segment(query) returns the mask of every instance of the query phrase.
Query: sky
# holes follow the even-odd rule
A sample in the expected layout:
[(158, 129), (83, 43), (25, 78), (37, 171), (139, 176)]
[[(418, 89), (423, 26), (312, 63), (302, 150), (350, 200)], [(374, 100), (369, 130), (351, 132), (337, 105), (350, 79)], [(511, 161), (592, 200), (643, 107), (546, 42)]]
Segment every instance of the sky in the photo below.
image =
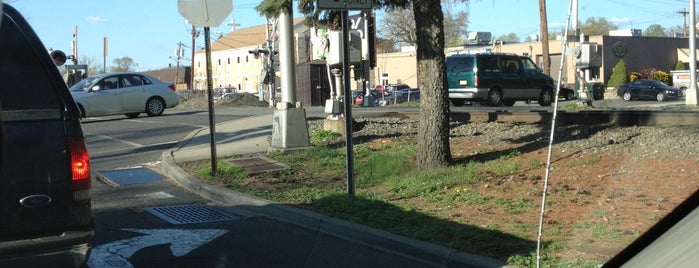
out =
[[(137, 65), (135, 69), (139, 71), (154, 70), (176, 65), (175, 51), (181, 41), (185, 46), (185, 58), (180, 61), (180, 65), (189, 65), (191, 54), (191, 26), (178, 11), (177, 0), (24, 0), (4, 0), (22, 13), (48, 48), (58, 49), (70, 54), (73, 32), (77, 26), (78, 36), (78, 57), (81, 61), (87, 57), (99, 66), (104, 64), (103, 41), (106, 36), (108, 43), (106, 66), (111, 67), (115, 58), (131, 57)], [(678, 11), (689, 10), (689, 1), (675, 0), (579, 0), (578, 9), (580, 21), (590, 17), (602, 17), (612, 22), (621, 29), (645, 29), (653, 23), (667, 28), (683, 24), (683, 17)], [(453, 4), (454, 10), (468, 6), (469, 18), (468, 31), (491, 32), (494, 37), (514, 33), (523, 38), (538, 33), (539, 13), (538, 0), (471, 0), (466, 3)], [(265, 19), (254, 9), (262, 0), (233, 0), (233, 12), (217, 27), (210, 28), (212, 38), (229, 33), (233, 28), (229, 25), (234, 19), (237, 29), (265, 24)], [(560, 31), (567, 21), (569, 1), (561, 0), (547, 0), (547, 18), (550, 31)], [(196, 41), (196, 48), (201, 49), (204, 45), (203, 33)], [(381, 16), (380, 11), (377, 15), (380, 24)]]

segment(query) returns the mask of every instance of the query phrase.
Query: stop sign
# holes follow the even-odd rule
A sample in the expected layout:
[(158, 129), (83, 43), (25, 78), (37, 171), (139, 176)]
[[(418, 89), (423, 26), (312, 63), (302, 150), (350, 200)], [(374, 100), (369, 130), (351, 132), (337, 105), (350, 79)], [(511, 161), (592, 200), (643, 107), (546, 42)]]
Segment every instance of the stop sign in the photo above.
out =
[(215, 27), (221, 24), (222, 21), (229, 15), (232, 10), (232, 0), (178, 0), (178, 12), (186, 18), (193, 26), (200, 27)]

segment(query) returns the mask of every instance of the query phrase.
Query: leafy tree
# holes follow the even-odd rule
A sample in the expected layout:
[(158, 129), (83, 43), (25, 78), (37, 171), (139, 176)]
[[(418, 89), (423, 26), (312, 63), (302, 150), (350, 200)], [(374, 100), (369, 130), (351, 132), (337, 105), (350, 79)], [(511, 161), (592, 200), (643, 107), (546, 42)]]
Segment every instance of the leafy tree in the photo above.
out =
[(111, 71), (114, 72), (129, 72), (134, 71), (138, 64), (136, 64), (132, 58), (125, 56), (126, 57), (116, 58), (113, 61), (114, 66), (111, 67)]
[(643, 33), (643, 36), (654, 37), (666, 37), (668, 36), (667, 32), (665, 28), (658, 24), (652, 24), (647, 27)]
[(508, 33), (510, 34), (500, 36), (493, 40), (497, 40), (502, 41), (506, 43), (519, 42), (519, 38), (516, 33)]
[(592, 36), (597, 35), (605, 35), (609, 34), (609, 31), (618, 29), (618, 27), (611, 22), (602, 17), (589, 17), (580, 27), (581, 31), (586, 35)]
[(627, 72), (625, 62), (621, 59), (620, 59), (613, 69), (609, 80), (607, 84), (610, 87), (615, 87), (615, 88), (627, 83)]

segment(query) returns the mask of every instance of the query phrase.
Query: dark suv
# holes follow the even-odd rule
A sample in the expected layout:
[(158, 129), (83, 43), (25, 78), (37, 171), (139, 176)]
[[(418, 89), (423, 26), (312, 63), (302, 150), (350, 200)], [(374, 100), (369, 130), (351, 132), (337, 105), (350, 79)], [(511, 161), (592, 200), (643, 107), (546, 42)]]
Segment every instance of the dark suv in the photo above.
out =
[(462, 106), (466, 102), (480, 102), (492, 106), (512, 106), (517, 101), (528, 101), (535, 100), (542, 106), (550, 106), (554, 99), (554, 83), (552, 78), (544, 73), (527, 57), (512, 54), (484, 53), (482, 54), (461, 54), (448, 56), (445, 63), (447, 71), (450, 101), (456, 106)]
[(49, 53), (25, 20), (14, 8), (4, 4), (0, 26), (0, 107), (0, 154), (0, 267), (72, 267), (83, 266), (89, 253), (93, 237), (93, 219), (91, 207), (91, 180), (90, 165), (80, 121), (80, 113), (68, 90), (66, 85)]

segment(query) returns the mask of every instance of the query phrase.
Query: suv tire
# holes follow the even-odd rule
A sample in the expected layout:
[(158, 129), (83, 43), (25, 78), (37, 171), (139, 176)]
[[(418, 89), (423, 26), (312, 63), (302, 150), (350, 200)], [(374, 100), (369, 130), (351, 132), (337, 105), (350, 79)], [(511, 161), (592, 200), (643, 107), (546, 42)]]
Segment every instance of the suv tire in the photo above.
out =
[(544, 89), (541, 93), (541, 94), (538, 101), (540, 106), (549, 106), (552, 104), (554, 96), (552, 90), (550, 89)]
[(489, 106), (501, 106), (503, 101), (503, 95), (502, 91), (498, 88), (493, 88), (488, 92), (487, 101), (486, 101)]

